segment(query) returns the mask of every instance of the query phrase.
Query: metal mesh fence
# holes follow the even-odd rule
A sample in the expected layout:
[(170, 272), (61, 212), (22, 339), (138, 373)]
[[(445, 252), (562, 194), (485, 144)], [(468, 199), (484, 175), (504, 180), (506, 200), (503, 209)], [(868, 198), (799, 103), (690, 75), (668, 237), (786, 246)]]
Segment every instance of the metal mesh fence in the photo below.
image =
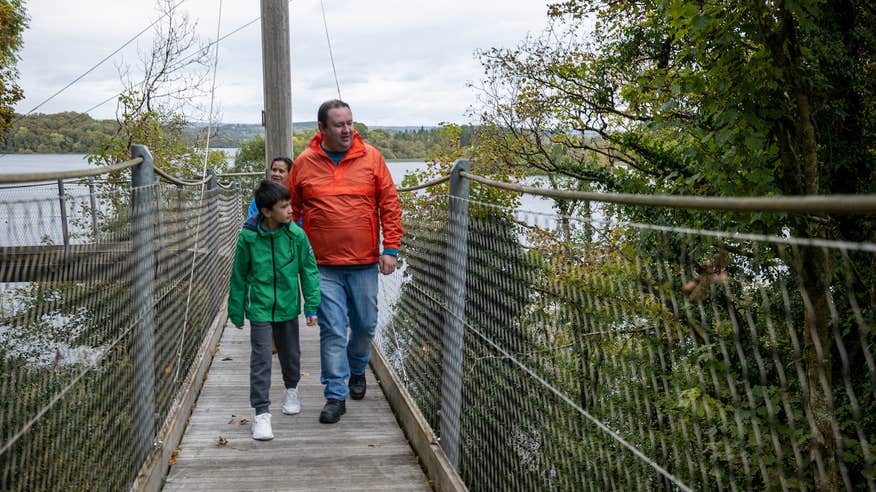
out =
[[(0, 191), (0, 213), (7, 218), (0, 253), (0, 490), (120, 490), (130, 488), (145, 460), (157, 451), (166, 419), (202, 349), (204, 338), (226, 295), (235, 239), (242, 221), (239, 191), (217, 189), (204, 191), (157, 184), (134, 189), (108, 185), (91, 190), (86, 186), (67, 186), (64, 192), (65, 216), (61, 216), (57, 185), (42, 188), (47, 196), (39, 197), (39, 189)], [(138, 198), (136, 210), (132, 211), (134, 193), (147, 200), (153, 213), (133, 221), (145, 203)], [(60, 232), (67, 223), (70, 238), (65, 246)], [(92, 224), (97, 215), (97, 235)]]
[[(382, 278), (377, 343), (425, 416), (449, 457), (458, 454), (458, 470), (471, 490), (631, 490), (876, 489), (870, 441), (876, 436), (876, 367), (872, 345), (876, 245), (868, 242), (843, 242), (750, 235), (623, 222), (611, 210), (594, 205), (586, 218), (563, 217), (499, 207), (441, 196), (440, 200), (410, 200), (404, 211), (405, 230), (398, 273)], [(465, 225), (462, 244), (450, 244), (450, 224)], [(469, 215), (448, 216), (446, 202), (456, 200)], [(454, 314), (454, 296), (463, 296), (465, 309)], [(461, 340), (453, 341), (452, 325), (462, 323)], [(447, 251), (462, 251), (462, 256), (448, 262)], [(456, 369), (458, 387), (448, 387)]]

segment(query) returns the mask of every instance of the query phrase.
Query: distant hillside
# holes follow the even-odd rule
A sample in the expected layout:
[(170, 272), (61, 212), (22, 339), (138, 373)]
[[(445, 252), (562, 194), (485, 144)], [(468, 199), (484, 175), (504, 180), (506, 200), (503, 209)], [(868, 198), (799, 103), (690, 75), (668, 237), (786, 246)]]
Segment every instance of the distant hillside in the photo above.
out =
[[(9, 133), (5, 142), (0, 145), (0, 153), (89, 153), (105, 139), (114, 135), (118, 128), (116, 120), (96, 120), (84, 113), (63, 112), (52, 114), (36, 114), (18, 117)], [(381, 149), (388, 158), (420, 158), (437, 142), (436, 127), (410, 126), (377, 126), (371, 127), (357, 123), (357, 127), (369, 142)], [(220, 123), (214, 130), (210, 145), (217, 148), (239, 148), (242, 143), (264, 135), (264, 128), (258, 124)], [(317, 127), (316, 121), (295, 122), (292, 129), (297, 141), (307, 142)], [(185, 135), (193, 144), (198, 136), (205, 131), (206, 126), (202, 123), (191, 125)]]
[(52, 114), (35, 114), (24, 116), (19, 115), (9, 132), (6, 141), (0, 144), (0, 153), (88, 153), (106, 138), (115, 134), (119, 124), (114, 120), (94, 120), (88, 114), (72, 112), (64, 112)]
[[(243, 142), (250, 140), (256, 136), (264, 136), (264, 127), (258, 124), (221, 123), (215, 129), (214, 135), (211, 139), (211, 146), (215, 147), (236, 148)], [(371, 130), (384, 130), (391, 133), (410, 132), (421, 130), (431, 131), (439, 127), (433, 126), (365, 126)], [(317, 121), (293, 122), (293, 134), (299, 134), (304, 133), (309, 135), (315, 132), (317, 125)], [(205, 132), (206, 126), (202, 124), (192, 125), (189, 135), (192, 140), (198, 132)]]

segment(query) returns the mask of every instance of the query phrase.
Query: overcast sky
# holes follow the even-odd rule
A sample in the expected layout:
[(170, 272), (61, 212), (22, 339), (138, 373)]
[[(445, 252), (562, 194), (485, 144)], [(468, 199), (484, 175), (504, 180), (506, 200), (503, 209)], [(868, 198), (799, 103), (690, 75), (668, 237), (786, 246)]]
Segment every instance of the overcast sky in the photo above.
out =
[[(351, 104), (355, 119), (370, 125), (434, 125), (442, 121), (466, 123), (465, 110), (475, 102), (476, 93), (466, 83), (478, 81), (484, 72), (473, 52), (478, 49), (515, 46), (528, 35), (541, 33), (545, 26), (548, 0), (323, 0), (343, 99)], [(15, 109), (24, 114), (104, 58), (160, 16), (152, 0), (25, 0), (30, 21), (18, 67), (25, 98)], [(319, 0), (295, 0), (290, 5), (294, 121), (313, 121), (319, 102), (336, 96)], [(226, 123), (258, 123), (263, 102), (260, 21), (220, 42), (216, 97), (220, 119)], [(36, 112), (84, 111), (122, 90), (116, 66), (128, 64), (138, 72), (138, 50), (143, 51), (151, 46), (152, 35), (150, 31), (70, 88), (40, 108)], [(198, 23), (197, 30), (202, 41), (215, 40), (219, 0), (187, 0), (178, 7)], [(225, 0), (222, 5), (221, 36), (260, 16), (259, 0)], [(113, 118), (115, 110), (114, 101), (90, 112), (94, 118)]]

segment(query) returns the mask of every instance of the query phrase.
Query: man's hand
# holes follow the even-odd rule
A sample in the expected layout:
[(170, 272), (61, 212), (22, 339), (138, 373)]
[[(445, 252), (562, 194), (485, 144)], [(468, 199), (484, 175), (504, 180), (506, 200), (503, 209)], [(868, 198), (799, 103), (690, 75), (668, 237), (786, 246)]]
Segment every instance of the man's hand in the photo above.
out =
[(379, 271), (385, 275), (392, 274), (396, 270), (397, 262), (397, 258), (392, 255), (387, 255), (385, 254), (380, 256), (379, 261)]
[(313, 326), (317, 325), (317, 316), (315, 315), (313, 316), (306, 316), (306, 325), (309, 326)]

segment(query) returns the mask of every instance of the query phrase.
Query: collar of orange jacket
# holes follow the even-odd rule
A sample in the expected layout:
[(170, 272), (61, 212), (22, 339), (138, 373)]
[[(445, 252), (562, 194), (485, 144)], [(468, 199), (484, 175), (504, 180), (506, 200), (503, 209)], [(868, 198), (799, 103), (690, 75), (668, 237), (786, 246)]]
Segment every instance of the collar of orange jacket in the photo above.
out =
[[(342, 160), (346, 160), (349, 158), (354, 158), (363, 155), (365, 151), (365, 144), (358, 132), (359, 131), (354, 130), (353, 140), (350, 148)], [(321, 145), (324, 137), (320, 130), (317, 132), (307, 146), (314, 151), (328, 158), (329, 158), (323, 149)]]

